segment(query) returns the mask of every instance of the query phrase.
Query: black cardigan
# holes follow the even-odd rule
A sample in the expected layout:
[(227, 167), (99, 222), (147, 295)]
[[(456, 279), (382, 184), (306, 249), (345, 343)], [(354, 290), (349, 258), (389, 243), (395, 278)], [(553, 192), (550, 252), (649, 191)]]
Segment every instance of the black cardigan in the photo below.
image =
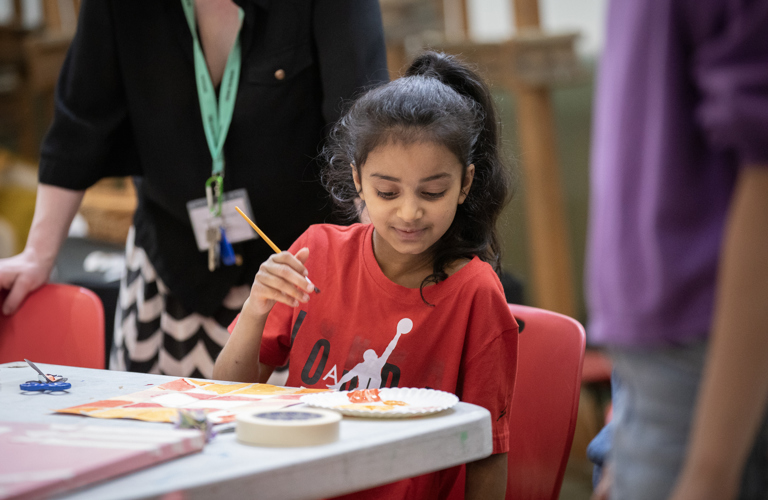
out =
[[(57, 88), (55, 118), (42, 146), (39, 182), (82, 191), (105, 176), (135, 175), (139, 204), (134, 218), (137, 245), (145, 249), (159, 276), (188, 311), (211, 315), (233, 285), (251, 283), (261, 262), (273, 251), (260, 239), (233, 245), (244, 258), (243, 266), (223, 267), (212, 273), (207, 270), (207, 252), (198, 252), (185, 204), (204, 195), (204, 183), (211, 173), (211, 160), (203, 130), (195, 85), (192, 40), (179, 0), (87, 0), (82, 3), (77, 32), (62, 69)], [(388, 80), (381, 16), (377, 0), (239, 0), (246, 14), (241, 34), (243, 60), (233, 120), (225, 144), (225, 191), (247, 188), (257, 224), (282, 248), (287, 248), (311, 224), (328, 220), (331, 202), (317, 181), (317, 154), (328, 126), (338, 118), (343, 103), (365, 88)], [(281, 80), (274, 75), (279, 68), (285, 72)]]

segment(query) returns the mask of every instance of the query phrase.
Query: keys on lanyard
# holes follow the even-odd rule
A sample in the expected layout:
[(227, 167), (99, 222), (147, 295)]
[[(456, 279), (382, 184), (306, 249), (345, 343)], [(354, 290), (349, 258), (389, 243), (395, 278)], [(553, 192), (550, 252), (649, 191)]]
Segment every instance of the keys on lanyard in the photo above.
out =
[(207, 180), (206, 185), (206, 196), (209, 212), (209, 225), (206, 231), (206, 240), (208, 244), (208, 265), (209, 271), (213, 272), (222, 264), (229, 266), (236, 264), (236, 257), (230, 242), (227, 240), (225, 230), (221, 222), (222, 218), (223, 188), (223, 176), (219, 175), (214, 175)]
[(214, 226), (209, 226), (206, 232), (206, 237), (208, 244), (208, 267), (211, 272), (215, 271), (219, 265), (220, 253), (221, 229)]

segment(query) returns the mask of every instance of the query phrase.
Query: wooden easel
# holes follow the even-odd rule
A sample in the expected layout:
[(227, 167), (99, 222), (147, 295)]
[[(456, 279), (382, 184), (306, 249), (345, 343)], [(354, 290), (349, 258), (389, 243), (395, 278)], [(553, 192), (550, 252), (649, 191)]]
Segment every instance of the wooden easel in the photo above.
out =
[(453, 26), (453, 32), (445, 34), (447, 41), (441, 48), (448, 52), (459, 53), (480, 67), (488, 78), (513, 92), (518, 99), (519, 127), (525, 188), (525, 203), (532, 274), (533, 278), (533, 305), (565, 314), (573, 317), (577, 315), (572, 265), (557, 152), (552, 103), (550, 89), (553, 84), (570, 82), (580, 73), (574, 47), (577, 34), (548, 35), (540, 30), (538, 0), (512, 0), (517, 34), (510, 40), (497, 43), (469, 43), (466, 0), (442, 0), (443, 16), (455, 16), (452, 20), (446, 19), (445, 27)]
[[(557, 154), (553, 109), (550, 88), (555, 84), (568, 82), (579, 77), (580, 71), (574, 49), (576, 34), (547, 35), (540, 28), (538, 0), (512, 0), (517, 34), (511, 40), (495, 44), (474, 44), (467, 41), (446, 46), (445, 51), (456, 51), (480, 66), (488, 78), (513, 92), (517, 99), (519, 118), (519, 131), (525, 187), (525, 204), (530, 262), (534, 284), (533, 305), (577, 317), (573, 272), (564, 206), (562, 185)], [(603, 424), (602, 416), (598, 410), (599, 406), (590, 392), (582, 388), (569, 468), (586, 477), (591, 475), (591, 464), (585, 460), (587, 446)], [(468, 26), (464, 15), (464, 36), (468, 39)], [(466, 8), (466, 0), (447, 0), (459, 2)]]

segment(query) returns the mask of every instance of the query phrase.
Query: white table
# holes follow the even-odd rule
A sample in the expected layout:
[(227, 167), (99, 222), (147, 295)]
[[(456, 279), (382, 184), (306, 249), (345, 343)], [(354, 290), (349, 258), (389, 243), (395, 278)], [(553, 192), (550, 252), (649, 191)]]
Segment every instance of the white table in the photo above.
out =
[[(184, 491), (183, 499), (236, 498), (290, 500), (322, 498), (356, 491), (487, 457), (492, 453), (491, 421), (488, 410), (472, 404), (460, 403), (454, 408), (432, 416), (404, 419), (368, 419), (344, 417), (341, 423), (339, 442), (315, 447), (281, 448), (254, 447), (237, 443), (234, 433), (220, 434), (201, 452), (171, 461), (81, 490), (63, 497), (70, 500), (111, 500), (159, 497), (169, 492)], [(44, 372), (64, 375), (73, 386), (64, 394), (21, 394), (19, 384), (36, 378), (36, 373), (24, 362), (0, 364), (0, 421), (40, 423), (83, 423), (108, 426), (170, 426), (166, 424), (122, 420), (118, 421), (51, 413), (53, 410), (132, 393), (147, 388), (147, 384), (160, 384), (179, 377), (121, 372), (39, 364)], [(0, 460), (12, 460), (0, 452)]]

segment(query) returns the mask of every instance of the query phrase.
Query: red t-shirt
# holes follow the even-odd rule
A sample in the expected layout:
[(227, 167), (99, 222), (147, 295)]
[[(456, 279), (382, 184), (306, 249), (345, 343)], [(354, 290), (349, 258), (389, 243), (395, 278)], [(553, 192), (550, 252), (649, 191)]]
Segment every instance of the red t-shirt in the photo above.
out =
[[(419, 289), (410, 289), (393, 283), (382, 272), (373, 253), (372, 239), (373, 225), (356, 224), (352, 226), (316, 225), (309, 228), (289, 249), (294, 254), (305, 246), (311, 250), (306, 266), (310, 278), (322, 293), (312, 294), (308, 303), (293, 308), (277, 303), (270, 313), (263, 336), (260, 358), (266, 365), (281, 366), (290, 361), (288, 386), (347, 390), (355, 388), (392, 387), (432, 388), (454, 393), (463, 401), (483, 406), (490, 411), (493, 425), (493, 453), (507, 453), (509, 440), (508, 413), (516, 370), (518, 327), (508, 308), (501, 284), (491, 266), (476, 257), (444, 281), (423, 289), (424, 297), (432, 306), (423, 302)], [(458, 467), (395, 483), (350, 496), (364, 498), (434, 498), (437, 491), (449, 491), (458, 476)], [(413, 323), (409, 332), (398, 334), (398, 323), (407, 318)]]

